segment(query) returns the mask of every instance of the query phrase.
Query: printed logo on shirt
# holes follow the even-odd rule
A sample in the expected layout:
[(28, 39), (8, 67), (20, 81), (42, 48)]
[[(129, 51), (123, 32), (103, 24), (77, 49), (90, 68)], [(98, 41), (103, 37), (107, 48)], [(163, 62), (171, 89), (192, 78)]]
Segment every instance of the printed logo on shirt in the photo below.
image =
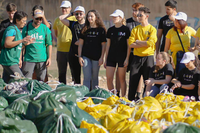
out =
[(183, 77), (185, 81), (192, 81), (193, 77), (193, 75), (188, 74), (184, 74)]
[(166, 19), (168, 20), (163, 21), (163, 24), (167, 26), (169, 26), (169, 27), (174, 25), (173, 21), (170, 20), (170, 19)]
[(121, 36), (125, 36), (127, 34), (124, 32), (118, 32), (118, 35)]
[(88, 32), (87, 36), (90, 37), (96, 37), (96, 35), (99, 35), (99, 32), (94, 32), (96, 31), (90, 32), (92, 31)]
[(150, 32), (149, 31), (145, 31), (145, 35), (150, 35)]
[(43, 39), (43, 35), (39, 35), (38, 33), (35, 33), (30, 36), (33, 38), (35, 38), (36, 42), (35, 40), (35, 43), (43, 43), (44, 37)]

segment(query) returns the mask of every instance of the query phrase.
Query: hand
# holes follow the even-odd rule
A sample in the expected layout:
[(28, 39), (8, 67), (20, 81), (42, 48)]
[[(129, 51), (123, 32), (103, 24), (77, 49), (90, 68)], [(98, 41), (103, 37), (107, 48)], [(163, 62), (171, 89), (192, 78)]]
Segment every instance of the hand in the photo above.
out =
[(82, 57), (79, 57), (79, 62), (81, 66), (82, 68), (84, 64), (84, 61)]
[(49, 67), (51, 64), (51, 59), (49, 57), (48, 60), (46, 62), (46, 67)]
[(145, 84), (147, 85), (151, 85), (154, 84), (154, 80), (152, 79), (147, 79), (149, 80), (145, 80)]
[(99, 61), (99, 65), (100, 67), (103, 63), (103, 58), (100, 58)]
[(124, 67), (127, 67), (128, 65), (128, 60), (127, 58), (124, 62)]
[(19, 68), (23, 67), (22, 66), (22, 60), (20, 58), (19, 63)]
[(198, 51), (199, 53), (200, 51), (200, 46), (196, 46), (196, 48)]
[(60, 15), (59, 18), (61, 20), (62, 20), (67, 16), (65, 15)]
[(177, 88), (181, 87), (181, 84), (177, 83), (179, 84), (175, 84), (170, 88), (173, 90)]
[(192, 52), (197, 48), (193, 47), (190, 47), (187, 49), (191, 52)]
[(35, 42), (35, 38), (31, 38), (31, 36), (27, 36), (24, 38), (23, 39), (22, 43), (26, 45), (25, 46)]

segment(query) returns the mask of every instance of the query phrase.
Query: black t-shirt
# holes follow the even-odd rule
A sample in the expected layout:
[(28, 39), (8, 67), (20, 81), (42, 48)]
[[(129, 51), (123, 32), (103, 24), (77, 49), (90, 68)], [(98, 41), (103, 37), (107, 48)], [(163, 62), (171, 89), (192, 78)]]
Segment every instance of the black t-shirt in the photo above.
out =
[(162, 33), (163, 36), (161, 46), (160, 51), (164, 51), (165, 43), (165, 39), (166, 35), (170, 28), (171, 29), (174, 25), (174, 24), (172, 20), (170, 20), (168, 15), (167, 15), (163, 17), (162, 17), (159, 22), (158, 29), (162, 29), (163, 31), (163, 35)]
[[(151, 72), (150, 70), (149, 78), (152, 78), (156, 80), (162, 80), (166, 78), (166, 75), (169, 75), (173, 77), (174, 75), (174, 70), (171, 64), (169, 63), (167, 64), (161, 69), (159, 69), (157, 73), (154, 73), (155, 69), (156, 66), (152, 67)], [(154, 84), (158, 87), (159, 87), (162, 85), (160, 84)]]
[(9, 19), (5, 19), (7, 20), (3, 20), (0, 25), (0, 32), (3, 28), (4, 29), (11, 25), (11, 23)]
[(80, 34), (80, 38), (84, 40), (84, 42), (82, 50), (82, 56), (85, 56), (93, 60), (99, 60), (101, 56), (102, 48), (101, 42), (102, 44), (102, 42), (106, 42), (106, 30), (105, 32), (104, 28), (100, 27), (98, 28), (91, 28), (87, 30), (84, 34)]
[(107, 60), (113, 61), (117, 61), (122, 62), (124, 61), (127, 55), (127, 39), (129, 38), (130, 34), (129, 28), (123, 25), (121, 27), (117, 28), (114, 26), (110, 27), (107, 32), (107, 38), (111, 39), (110, 40), (110, 44)]
[(69, 21), (70, 23), (69, 28), (71, 29), (72, 35), (72, 40), (71, 44), (70, 51), (71, 52), (74, 54), (77, 54), (78, 56), (78, 45), (75, 45), (75, 42), (78, 41), (79, 37), (81, 33), (82, 27), (83, 29), (84, 24), (80, 24), (76, 21)]
[(134, 28), (138, 25), (140, 24), (140, 23), (134, 20), (133, 20), (132, 16), (130, 19), (129, 17), (126, 21), (126, 26), (129, 28), (130, 32), (131, 32), (133, 28)]
[(191, 96), (195, 96), (197, 99), (198, 95), (198, 84), (199, 72), (196, 67), (194, 70), (190, 70), (187, 68), (183, 68), (180, 72), (178, 76), (178, 80), (182, 83), (181, 84), (185, 85), (194, 84), (195, 86), (196, 87), (192, 90), (188, 90), (181, 88), (177, 88), (174, 90), (174, 94), (178, 95)]

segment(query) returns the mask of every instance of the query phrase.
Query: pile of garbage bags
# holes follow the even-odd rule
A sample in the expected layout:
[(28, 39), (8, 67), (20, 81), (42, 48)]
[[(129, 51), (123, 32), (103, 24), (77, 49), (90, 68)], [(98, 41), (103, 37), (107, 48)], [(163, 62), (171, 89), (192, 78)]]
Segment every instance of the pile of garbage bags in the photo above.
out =
[(86, 86), (78, 85), (69, 86), (64, 84), (58, 84), (56, 88), (52, 89), (49, 85), (43, 82), (39, 82), (36, 80), (30, 80), (26, 79), (13, 81), (6, 85), (1, 78), (0, 80), (0, 132), (13, 133), (19, 133), (23, 132), (34, 133), (177, 133), (179, 132), (200, 133), (200, 102), (194, 101), (185, 101), (185, 96), (177, 96), (171, 93), (167, 92), (159, 94), (154, 98), (152, 97), (146, 97), (137, 101), (130, 101), (123, 97), (119, 97), (108, 91), (101, 88), (97, 88), (89, 92), (89, 90)]

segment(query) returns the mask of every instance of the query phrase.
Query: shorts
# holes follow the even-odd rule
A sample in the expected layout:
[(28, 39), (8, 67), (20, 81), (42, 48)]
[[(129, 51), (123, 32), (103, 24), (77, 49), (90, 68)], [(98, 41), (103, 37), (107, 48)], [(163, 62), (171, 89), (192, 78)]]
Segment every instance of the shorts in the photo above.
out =
[(106, 66), (115, 67), (116, 67), (117, 64), (118, 66), (119, 67), (124, 67), (124, 61), (122, 61), (120, 62), (107, 60), (107, 62)]

